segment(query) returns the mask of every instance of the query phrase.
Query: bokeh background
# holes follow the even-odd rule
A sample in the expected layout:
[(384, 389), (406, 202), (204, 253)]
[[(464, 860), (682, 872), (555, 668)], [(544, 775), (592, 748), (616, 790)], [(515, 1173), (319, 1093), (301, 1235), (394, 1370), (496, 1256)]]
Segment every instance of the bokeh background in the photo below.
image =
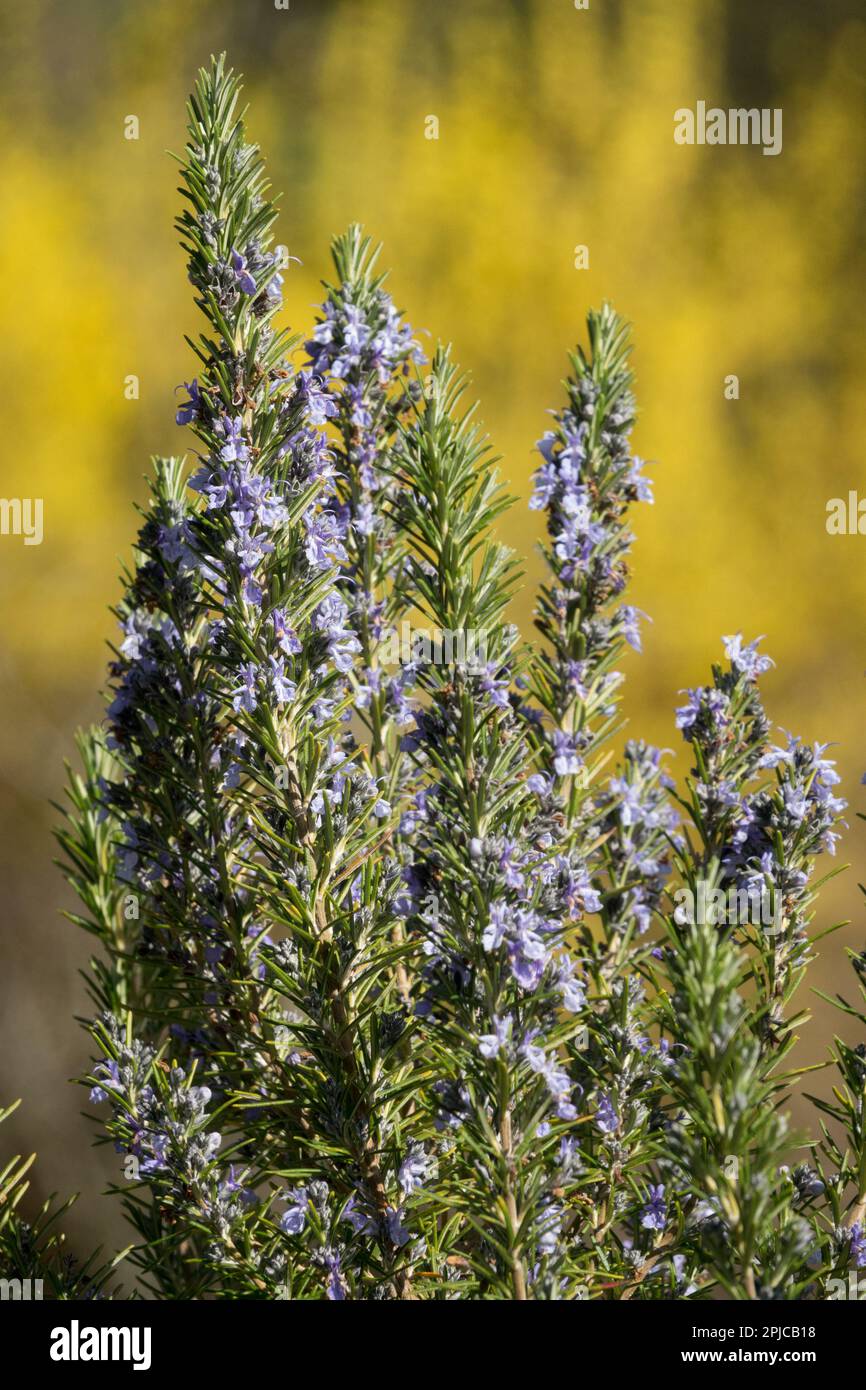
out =
[[(826, 534), (826, 501), (866, 484), (866, 336), (863, 331), (866, 23), (858, 0), (592, 0), (585, 11), (564, 0), (298, 0), (283, 11), (270, 0), (2, 0), (0, 22), (0, 379), (3, 385), (2, 496), (44, 497), (45, 540), (38, 548), (0, 536), (0, 1101), (26, 1097), (0, 1148), (41, 1152), (32, 1196), (81, 1188), (72, 1243), (120, 1238), (97, 1194), (113, 1164), (93, 1149), (73, 1077), (88, 1055), (74, 1016), (87, 1007), (79, 976), (87, 945), (57, 914), (70, 903), (52, 860), (51, 827), (76, 726), (97, 718), (120, 559), (128, 555), (149, 455), (183, 451), (172, 391), (192, 369), (183, 334), (197, 327), (172, 221), (178, 202), (169, 151), (184, 145), (184, 99), (197, 67), (222, 48), (246, 75), (252, 136), (262, 143), (276, 188), (285, 190), (280, 237), (303, 262), (287, 276), (287, 322), (309, 326), (332, 235), (357, 219), (385, 243), (395, 296), (415, 325), (450, 341), (473, 379), (518, 506), (501, 522), (501, 536), (528, 557), (527, 580), (515, 617), (530, 634), (539, 518), (526, 510), (532, 454), (589, 307), (607, 297), (634, 322), (640, 454), (657, 461), (657, 505), (637, 509), (633, 601), (652, 616), (641, 657), (628, 657), (626, 707), (632, 731), (675, 750), (680, 775), (689, 765), (672, 723), (678, 689), (703, 681), (724, 632), (762, 633), (778, 667), (763, 682), (768, 709), (778, 725), (836, 743), (852, 820), (839, 857), (853, 866), (821, 898), (820, 924), (851, 917), (854, 925), (824, 943), (813, 983), (854, 993), (842, 947), (865, 940), (858, 878), (866, 877), (863, 702), (866, 676), (866, 538)], [(753, 147), (678, 147), (673, 140), (673, 111), (696, 104), (783, 108), (784, 152), (773, 159)], [(799, 1046), (802, 1060), (821, 1061), (835, 1017), (820, 1002)], [(739, 376), (740, 400), (724, 399), (727, 375)], [(126, 116), (139, 117), (140, 139), (124, 139)], [(590, 269), (575, 269), (575, 246), (589, 247)], [(428, 115), (439, 117), (440, 139), (423, 138)], [(139, 400), (123, 394), (130, 373), (140, 378)]]

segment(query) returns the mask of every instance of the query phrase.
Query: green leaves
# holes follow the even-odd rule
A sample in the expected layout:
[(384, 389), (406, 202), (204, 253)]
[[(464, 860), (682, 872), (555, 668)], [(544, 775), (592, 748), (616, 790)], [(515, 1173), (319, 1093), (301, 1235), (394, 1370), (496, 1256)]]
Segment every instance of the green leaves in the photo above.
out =
[(434, 358), (423, 401), (416, 406), (414, 418), (403, 427), (393, 466), (402, 487), (397, 512), (399, 523), (413, 547), (412, 577), (424, 614), (444, 630), (458, 631), (470, 628), (487, 632), (500, 647), (503, 612), (522, 574), (511, 553), (487, 536), (498, 515), (512, 502), (499, 484), (488, 442), (474, 422), (475, 407), (462, 408), (468, 380), (451, 361), (448, 349), (439, 347)]
[[(750, 1009), (737, 991), (743, 968), (742, 957), (728, 935), (705, 923), (695, 923), (684, 933), (670, 930), (667, 964), (674, 995), (662, 1004), (661, 1021), (681, 1048), (670, 1074), (671, 1097), (683, 1114), (672, 1123), (670, 1153), (677, 1165), (679, 1190), (690, 1197), (694, 1208), (707, 1201), (712, 1218), (725, 1223), (725, 1239), (704, 1241), (698, 1229), (702, 1253), (712, 1272), (732, 1297), (756, 1297), (756, 1262), (760, 1247), (786, 1211), (790, 1197), (778, 1173), (792, 1142), (785, 1122), (776, 1109), (776, 1086), (764, 1073), (760, 1046), (751, 1025)], [(770, 1285), (765, 1262), (761, 1276)]]
[[(107, 1260), (100, 1260), (101, 1250), (95, 1250), (83, 1263), (70, 1254), (60, 1224), (76, 1198), (59, 1203), (54, 1196), (48, 1198), (29, 1221), (21, 1216), (21, 1205), (29, 1187), (28, 1175), (36, 1156), (25, 1159), (14, 1157), (0, 1170), (0, 1267), (3, 1281), (28, 1281), (30, 1286), (24, 1297), (31, 1298), (49, 1297), (60, 1301), (99, 1298), (109, 1299), (126, 1296), (115, 1280), (115, 1271), (128, 1256), (131, 1246)], [(20, 1101), (0, 1111), (0, 1126), (16, 1110)], [(4, 1293), (4, 1297), (17, 1295)]]

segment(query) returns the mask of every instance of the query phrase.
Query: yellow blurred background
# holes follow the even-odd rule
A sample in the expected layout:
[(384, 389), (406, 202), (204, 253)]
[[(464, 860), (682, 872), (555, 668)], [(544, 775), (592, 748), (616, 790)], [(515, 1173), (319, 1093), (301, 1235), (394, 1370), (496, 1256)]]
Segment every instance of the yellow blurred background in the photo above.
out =
[[(450, 341), (473, 379), (508, 482), (521, 499), (500, 531), (529, 561), (517, 618), (530, 636), (540, 519), (525, 508), (533, 455), (588, 308), (607, 298), (634, 323), (640, 454), (656, 461), (656, 506), (637, 509), (632, 601), (651, 615), (642, 657), (628, 657), (625, 707), (634, 733), (674, 749), (680, 775), (690, 766), (672, 724), (678, 689), (703, 681), (724, 633), (762, 634), (778, 666), (763, 682), (768, 711), (780, 726), (835, 743), (853, 823), (840, 852), (853, 866), (821, 899), (820, 923), (851, 917), (855, 925), (824, 943), (813, 983), (855, 993), (842, 945), (864, 944), (858, 878), (866, 877), (866, 834), (857, 822), (866, 749), (863, 727), (866, 538), (826, 534), (826, 504), (864, 479), (866, 337), (863, 332), (866, 24), (858, 0), (590, 0), (586, 10), (567, 0), (298, 0), (279, 10), (272, 0), (33, 0), (0, 10), (0, 376), (4, 383), (1, 495), (44, 498), (44, 544), (0, 535), (0, 902), (0, 1101), (27, 1100), (0, 1144), (41, 1153), (34, 1191), (84, 1189), (72, 1235), (81, 1244), (118, 1235), (96, 1195), (112, 1165), (78, 1117), (83, 1094), (66, 1083), (88, 1056), (73, 1016), (87, 1008), (77, 973), (87, 946), (56, 914), (69, 901), (52, 861), (52, 810), (76, 726), (98, 717), (120, 558), (128, 555), (150, 453), (181, 452), (187, 442), (174, 423), (174, 387), (194, 370), (183, 336), (198, 326), (171, 224), (177, 205), (175, 170), (165, 151), (184, 145), (184, 99), (198, 66), (222, 48), (247, 78), (251, 136), (263, 145), (274, 185), (285, 192), (279, 237), (302, 262), (287, 275), (286, 323), (309, 326), (332, 235), (357, 219), (385, 243), (394, 294), (416, 327)], [(784, 149), (775, 159), (752, 147), (680, 147), (673, 140), (673, 112), (703, 99), (709, 105), (783, 108)], [(801, 1059), (820, 1061), (835, 1018), (821, 1005), (800, 1044)], [(725, 400), (725, 377), (739, 377), (739, 400)], [(139, 118), (140, 139), (123, 138), (127, 116)], [(588, 247), (589, 269), (575, 269), (575, 247)], [(428, 116), (439, 118), (439, 140), (424, 138)], [(139, 399), (125, 398), (128, 376), (139, 377)]]

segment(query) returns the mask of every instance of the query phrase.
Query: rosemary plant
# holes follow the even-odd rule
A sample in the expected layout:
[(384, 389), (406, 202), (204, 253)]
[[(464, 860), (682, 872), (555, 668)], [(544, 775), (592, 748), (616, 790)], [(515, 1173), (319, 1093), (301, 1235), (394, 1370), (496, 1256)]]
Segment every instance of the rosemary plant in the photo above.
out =
[[(120, 603), (104, 724), (82, 735), (58, 838), (65, 872), (81, 903), (70, 919), (96, 941), (90, 972), (92, 1060), (84, 1077), (100, 1142), (113, 1144), (132, 1246), (112, 1259), (69, 1260), (56, 1229), (64, 1208), (47, 1207), (28, 1225), (20, 1216), (27, 1164), (13, 1159), (0, 1179), (0, 1255), (9, 1274), (43, 1279), (56, 1298), (146, 1296), (159, 1299), (803, 1299), (831, 1297), (866, 1260), (866, 1043), (833, 1046), (839, 1080), (814, 1141), (791, 1132), (786, 1116), (800, 1074), (789, 1055), (808, 1013), (795, 998), (813, 955), (817, 857), (834, 851), (843, 806), (826, 748), (791, 738), (776, 748), (757, 686), (769, 660), (739, 636), (725, 639), (726, 660), (675, 715), (695, 765), (678, 792), (657, 749), (630, 738), (616, 755), (623, 644), (640, 650), (639, 613), (627, 600), (630, 507), (653, 497), (629, 438), (635, 415), (627, 326), (608, 306), (588, 317), (588, 344), (571, 355), (565, 402), (542, 440), (531, 505), (547, 517), (535, 643), (523, 643), (508, 617), (522, 570), (494, 533), (507, 498), (462, 374), (441, 346), (428, 362), (386, 289), (372, 242), (355, 225), (332, 244), (335, 277), (304, 346), (278, 324), (285, 259), (274, 241), (276, 214), (259, 152), (245, 134), (237, 80), (220, 58), (201, 73), (190, 101), (177, 228), (203, 327), (177, 419), (192, 434), (191, 458), (156, 459)], [(866, 1030), (865, 957), (851, 953), (862, 1000), (838, 1005)]]

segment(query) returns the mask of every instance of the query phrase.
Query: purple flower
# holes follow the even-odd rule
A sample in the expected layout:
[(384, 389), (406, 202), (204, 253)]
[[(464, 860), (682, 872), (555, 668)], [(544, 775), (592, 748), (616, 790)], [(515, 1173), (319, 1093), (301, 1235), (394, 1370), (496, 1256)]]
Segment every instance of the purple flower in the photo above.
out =
[(425, 824), (427, 817), (427, 799), (429, 794), (426, 789), (421, 789), (415, 796), (408, 810), (403, 814), (400, 824), (400, 834), (407, 836), (413, 835), (421, 825)]
[(329, 1250), (324, 1253), (325, 1265), (328, 1271), (328, 1275), (326, 1283), (326, 1296), (329, 1301), (346, 1301), (346, 1283), (341, 1271), (341, 1266), (339, 1253)]
[(676, 727), (683, 731), (685, 738), (690, 741), (696, 724), (703, 718), (714, 729), (720, 730), (728, 724), (729, 698), (723, 691), (708, 687), (685, 691), (688, 696), (688, 703), (676, 710)]
[(588, 871), (584, 868), (577, 872), (569, 871), (566, 887), (566, 896), (568, 905), (572, 913), (577, 910), (589, 913), (596, 913), (601, 911), (602, 903), (601, 896), (592, 884)]
[(265, 287), (266, 296), (273, 301), (280, 301), (282, 297), (282, 289), (284, 282), (284, 278), (280, 272), (276, 271), (273, 276), (269, 279)]
[(641, 1226), (645, 1229), (663, 1231), (666, 1221), (665, 1188), (664, 1183), (656, 1186), (650, 1186), (649, 1193), (649, 1201), (641, 1211)]
[(537, 1243), (538, 1254), (541, 1258), (554, 1256), (557, 1251), (562, 1232), (562, 1208), (546, 1200), (539, 1223), (539, 1231)]
[(148, 1137), (150, 1152), (143, 1156), (139, 1164), (139, 1172), (143, 1177), (167, 1171), (169, 1164), (169, 1135), (157, 1133)]
[(257, 1204), (258, 1198), (254, 1191), (244, 1186), (243, 1182), (236, 1176), (235, 1166), (230, 1164), (228, 1176), (219, 1183), (220, 1196), (227, 1197), (239, 1194), (241, 1201), (250, 1206)]
[(385, 1224), (388, 1235), (393, 1244), (399, 1248), (408, 1243), (410, 1236), (402, 1222), (402, 1208), (389, 1208), (385, 1215)]
[(352, 525), (360, 536), (368, 537), (373, 534), (375, 527), (375, 513), (372, 501), (364, 501), (358, 506)]
[(295, 631), (287, 624), (286, 615), (282, 609), (274, 609), (270, 616), (275, 638), (282, 652), (286, 655), (296, 655), (302, 653), (303, 647)]
[(94, 1076), (99, 1078), (100, 1084), (94, 1086), (90, 1092), (90, 1101), (96, 1105), (108, 1099), (108, 1090), (120, 1092), (123, 1088), (120, 1077), (119, 1064), (113, 1059), (109, 1059), (103, 1062), (98, 1063), (94, 1069)]
[(296, 397), (306, 408), (307, 417), (311, 424), (321, 426), (338, 414), (338, 408), (327, 392), (320, 377), (315, 376), (311, 371), (300, 371), (296, 385)]
[(782, 797), (785, 809), (794, 821), (801, 822), (805, 819), (809, 805), (804, 789), (797, 786), (788, 785), (783, 788)]
[(866, 1232), (860, 1222), (855, 1222), (850, 1227), (848, 1233), (850, 1244), (850, 1254), (853, 1264), (858, 1268), (866, 1267)]
[(191, 537), (189, 522), (185, 520), (171, 525), (160, 525), (157, 542), (161, 555), (169, 564), (178, 564), (183, 571), (193, 568), (195, 561), (190, 545)]
[(289, 703), (294, 699), (296, 692), (296, 684), (286, 677), (284, 658), (271, 655), (268, 658), (268, 671), (269, 685), (278, 706)]
[(430, 1160), (421, 1145), (412, 1145), (401, 1165), (398, 1174), (398, 1180), (403, 1193), (408, 1196), (412, 1193), (421, 1189), (428, 1175), (430, 1164)]
[(618, 611), (617, 616), (623, 636), (628, 644), (639, 653), (642, 649), (639, 619), (648, 616), (640, 610), (630, 605), (622, 605)]
[(653, 504), (654, 500), (652, 490), (652, 480), (645, 478), (642, 472), (644, 466), (644, 460), (635, 455), (632, 459), (628, 480), (629, 485), (635, 490), (636, 500)]
[(753, 680), (771, 668), (774, 664), (770, 658), (757, 653), (758, 643), (764, 639), (760, 637), (744, 646), (741, 633), (722, 638), (724, 650), (735, 672)]
[(556, 730), (553, 735), (554, 767), (557, 774), (561, 776), (580, 774), (583, 764), (578, 752), (574, 738), (562, 730)]
[(512, 973), (519, 984), (528, 991), (534, 991), (540, 982), (549, 956), (549, 947), (538, 932), (539, 920), (533, 912), (520, 910), (514, 914), (508, 949)]
[(496, 672), (499, 668), (494, 664), (490, 664), (480, 679), (480, 688), (487, 695), (495, 708), (506, 710), (510, 709), (510, 702), (508, 694), (510, 682), (505, 678), (496, 678)]
[(480, 1036), (478, 1041), (479, 1051), (483, 1057), (489, 1060), (494, 1059), (501, 1052), (507, 1051), (513, 1025), (513, 1019), (511, 1015), (506, 1015), (503, 1019), (494, 1013), (493, 1018), (494, 1033)]
[(361, 645), (348, 623), (348, 609), (344, 601), (336, 594), (331, 594), (322, 601), (313, 614), (312, 624), (314, 629), (319, 632), (327, 639), (329, 653), (337, 670), (345, 674), (353, 668), (353, 656), (361, 650)]
[(522, 888), (524, 883), (524, 876), (519, 867), (520, 860), (516, 858), (517, 848), (515, 842), (508, 840), (505, 844), (499, 863), (499, 869), (507, 886), (518, 890)]
[(288, 1234), (293, 1235), (300, 1234), (304, 1229), (308, 1210), (310, 1203), (309, 1194), (304, 1187), (287, 1190), (285, 1200), (291, 1203), (288, 1209), (281, 1218), (279, 1223), (282, 1230)]
[(603, 1092), (598, 1095), (598, 1104), (595, 1114), (596, 1125), (603, 1134), (610, 1135), (614, 1134), (619, 1126), (619, 1120), (613, 1106), (610, 1096)]
[(377, 1232), (377, 1224), (374, 1218), (359, 1207), (355, 1194), (353, 1195), (343, 1210), (342, 1219), (348, 1223), (356, 1233), (375, 1236)]
[(257, 684), (258, 673), (255, 664), (247, 662), (240, 667), (241, 683), (233, 693), (233, 708), (237, 711), (253, 712), (258, 705)]
[(305, 514), (304, 521), (306, 532), (306, 555), (311, 566), (318, 569), (329, 569), (336, 561), (345, 561), (347, 557), (343, 542), (343, 533), (336, 517), (332, 511), (311, 511)]
[(557, 983), (561, 993), (563, 1008), (570, 1013), (576, 1013), (583, 1009), (586, 1003), (586, 997), (585, 988), (582, 982), (574, 977), (574, 964), (568, 957), (563, 957), (559, 964)]
[[(187, 391), (189, 399), (181, 404), (176, 413), (176, 423), (181, 426), (189, 425), (193, 420), (201, 418), (203, 399), (200, 392), (197, 379), (188, 383), (183, 383), (183, 388)], [(181, 390), (180, 385), (175, 390)]]
[(246, 294), (251, 295), (256, 293), (256, 283), (247, 267), (247, 259), (235, 249), (231, 250), (231, 262), (238, 287)]
[(528, 778), (526, 784), (528, 789), (540, 796), (549, 796), (552, 790), (552, 778), (540, 773), (535, 773)]
[(558, 1064), (555, 1054), (545, 1052), (544, 1048), (528, 1039), (520, 1051), (532, 1070), (543, 1078), (552, 1097), (556, 1102), (556, 1112), (559, 1118), (566, 1120), (576, 1119), (577, 1111), (570, 1099), (572, 1088), (572, 1082), (565, 1069)]
[(243, 423), (241, 419), (222, 416), (216, 423), (214, 432), (225, 440), (224, 444), (220, 448), (219, 456), (223, 463), (240, 462), (247, 462), (249, 458), (249, 452), (243, 433)]

